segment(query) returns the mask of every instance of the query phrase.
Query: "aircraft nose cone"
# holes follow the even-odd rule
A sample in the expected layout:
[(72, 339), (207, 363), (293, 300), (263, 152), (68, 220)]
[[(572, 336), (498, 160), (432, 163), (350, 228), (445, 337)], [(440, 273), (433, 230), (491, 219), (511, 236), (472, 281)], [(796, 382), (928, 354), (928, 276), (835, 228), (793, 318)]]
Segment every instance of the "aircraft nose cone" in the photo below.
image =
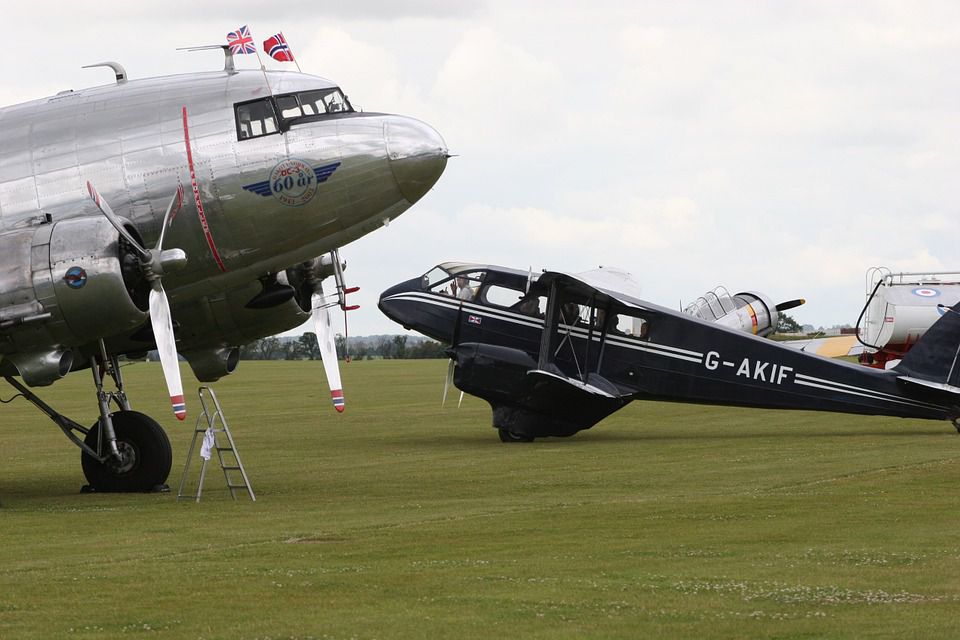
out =
[(448, 155), (448, 149), (441, 135), (429, 125), (415, 119), (396, 117), (389, 120), (385, 126), (387, 152), (392, 172), (400, 190), (406, 200), (412, 204), (419, 200), (436, 183), (446, 166)]

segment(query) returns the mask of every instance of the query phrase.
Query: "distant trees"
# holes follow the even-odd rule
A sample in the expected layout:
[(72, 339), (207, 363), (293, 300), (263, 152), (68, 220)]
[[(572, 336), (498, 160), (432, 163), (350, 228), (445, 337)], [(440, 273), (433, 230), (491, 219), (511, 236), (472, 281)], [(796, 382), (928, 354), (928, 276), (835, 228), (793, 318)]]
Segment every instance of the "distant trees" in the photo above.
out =
[[(349, 354), (352, 359), (419, 359), (446, 358), (445, 350), (446, 346), (433, 340), (421, 339), (409, 340), (407, 335), (379, 336), (371, 338), (349, 338)], [(321, 356), (315, 333), (307, 332), (298, 337), (283, 339), (273, 336), (256, 340), (241, 348), (241, 359), (250, 360), (319, 360)], [(347, 340), (342, 334), (337, 334), (334, 339), (338, 358), (343, 359), (347, 352)]]
[(780, 313), (778, 323), (776, 329), (776, 333), (794, 333), (801, 332), (802, 329), (799, 323), (786, 313)]

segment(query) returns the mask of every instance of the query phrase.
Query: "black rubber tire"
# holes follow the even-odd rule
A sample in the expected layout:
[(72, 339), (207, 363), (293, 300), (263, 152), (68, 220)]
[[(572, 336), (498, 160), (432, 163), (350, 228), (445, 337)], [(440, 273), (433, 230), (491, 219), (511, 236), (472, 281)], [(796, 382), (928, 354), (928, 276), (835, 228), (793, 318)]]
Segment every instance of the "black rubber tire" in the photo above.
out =
[[(81, 453), (81, 463), (84, 474), (92, 490), (99, 492), (150, 492), (165, 484), (172, 466), (172, 450), (169, 439), (161, 426), (149, 416), (135, 411), (120, 411), (110, 414), (117, 439), (118, 448), (129, 457), (122, 466), (111, 460), (101, 463), (85, 453)], [(95, 424), (85, 438), (85, 443), (94, 450), (98, 449), (99, 429)]]
[(533, 442), (535, 437), (514, 433), (505, 428), (498, 428), (498, 434), (501, 441), (505, 443), (524, 442)]

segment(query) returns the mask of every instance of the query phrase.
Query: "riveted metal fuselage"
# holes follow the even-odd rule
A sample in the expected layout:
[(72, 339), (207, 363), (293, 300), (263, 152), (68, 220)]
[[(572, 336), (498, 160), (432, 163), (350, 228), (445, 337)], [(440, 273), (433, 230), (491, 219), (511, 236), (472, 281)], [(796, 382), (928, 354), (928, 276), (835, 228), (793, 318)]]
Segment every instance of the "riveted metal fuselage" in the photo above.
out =
[[(90, 180), (118, 214), (130, 222), (149, 247), (155, 245), (166, 206), (180, 183), (185, 187), (186, 202), (167, 231), (163, 247), (184, 249), (189, 259), (185, 269), (165, 274), (163, 281), (187, 343), (227, 343), (280, 331), (307, 317), (264, 313), (217, 326), (216, 317), (235, 316), (260, 277), (328, 252), (376, 229), (407, 210), (442, 173), (448, 155), (442, 138), (426, 124), (401, 116), (347, 111), (294, 121), (267, 136), (241, 138), (234, 108), (239, 103), (287, 93), (334, 88), (328, 80), (300, 73), (266, 72), (243, 71), (237, 73), (215, 72), (141, 80), (62, 94), (0, 110), (0, 251), (9, 232), (75, 217), (100, 215), (87, 195), (86, 182)], [(37, 265), (23, 264), (0, 270), (0, 295), (11, 292), (19, 282), (37, 281)], [(282, 181), (292, 172), (302, 183), (284, 195)], [(192, 189), (190, 159), (206, 223), (199, 214)], [(76, 237), (78, 256), (97, 238)], [(402, 169), (412, 163), (422, 170), (413, 176)], [(1, 300), (0, 308), (27, 300)], [(209, 311), (220, 304), (219, 314)]]

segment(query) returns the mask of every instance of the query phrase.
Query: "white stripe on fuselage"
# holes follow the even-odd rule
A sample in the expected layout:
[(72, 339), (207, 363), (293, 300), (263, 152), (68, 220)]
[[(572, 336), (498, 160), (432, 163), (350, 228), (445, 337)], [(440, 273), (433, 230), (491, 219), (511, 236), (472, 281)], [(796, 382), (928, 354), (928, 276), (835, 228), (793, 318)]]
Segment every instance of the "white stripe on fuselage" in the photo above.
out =
[[(505, 309), (495, 309), (464, 300), (457, 300), (448, 296), (421, 292), (406, 292), (392, 296), (387, 300), (404, 300), (425, 303), (454, 310), (460, 309), (473, 314), (492, 317), (499, 320), (542, 330), (545, 324), (543, 319), (512, 312)], [(793, 379), (794, 384), (824, 390), (931, 410), (946, 411), (945, 407), (924, 402), (908, 399), (883, 392), (811, 376), (796, 372)], [(607, 333), (606, 343), (619, 347), (684, 361), (703, 364), (703, 353), (628, 336), (612, 335)], [(560, 324), (557, 331), (584, 340), (589, 339), (599, 343), (601, 339), (599, 334), (581, 326)]]

